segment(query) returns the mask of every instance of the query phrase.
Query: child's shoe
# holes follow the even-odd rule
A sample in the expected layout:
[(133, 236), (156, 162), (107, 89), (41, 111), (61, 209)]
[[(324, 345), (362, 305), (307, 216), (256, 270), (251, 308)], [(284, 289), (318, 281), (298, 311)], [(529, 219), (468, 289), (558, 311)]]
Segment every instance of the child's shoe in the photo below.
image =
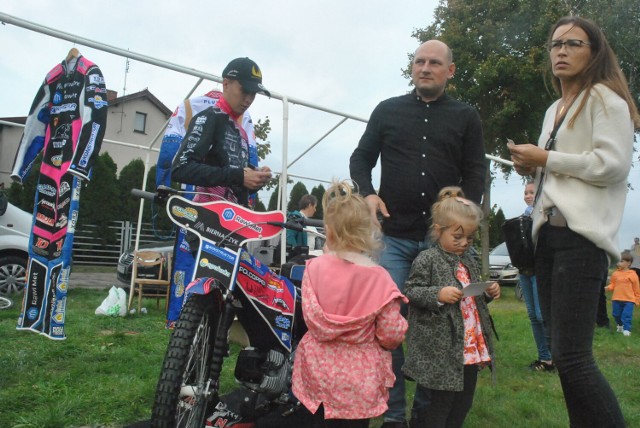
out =
[(542, 371), (551, 372), (555, 370), (555, 365), (552, 363), (548, 363), (538, 360), (536, 360), (529, 365), (529, 369), (535, 371)]
[(617, 325), (617, 329), (615, 330), (619, 333), (622, 333), (623, 331), (623, 326), (621, 325)]
[(632, 333), (628, 330), (624, 330), (623, 333), (624, 336), (630, 336), (631, 334)]

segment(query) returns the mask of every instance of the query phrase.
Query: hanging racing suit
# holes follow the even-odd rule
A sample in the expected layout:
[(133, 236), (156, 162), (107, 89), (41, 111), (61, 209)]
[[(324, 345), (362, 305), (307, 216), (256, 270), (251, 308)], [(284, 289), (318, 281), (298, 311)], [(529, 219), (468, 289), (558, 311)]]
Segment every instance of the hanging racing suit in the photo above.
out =
[(90, 179), (92, 167), (99, 153), (106, 126), (108, 104), (104, 79), (100, 69), (92, 62), (81, 56), (65, 60), (48, 73), (32, 104), (14, 163), (11, 179), (20, 183), (25, 179), (39, 153), (43, 153), (39, 179), (35, 196), (33, 225), (30, 240), (28, 271), (22, 310), (18, 320), (17, 329), (34, 331), (52, 339), (62, 340), (66, 338), (64, 328), (67, 288), (70, 274), (73, 242), (78, 213), (81, 182)]

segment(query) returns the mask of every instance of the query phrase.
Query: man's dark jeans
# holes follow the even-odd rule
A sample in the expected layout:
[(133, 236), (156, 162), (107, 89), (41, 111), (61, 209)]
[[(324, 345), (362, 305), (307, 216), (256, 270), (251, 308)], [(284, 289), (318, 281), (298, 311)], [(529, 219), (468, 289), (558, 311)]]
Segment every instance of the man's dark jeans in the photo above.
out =
[(624, 420), (618, 403), (613, 391), (595, 363), (592, 352), (592, 346), (600, 289), (607, 274), (608, 263), (606, 253), (590, 241), (566, 227), (556, 227), (546, 224), (541, 228), (536, 249), (536, 274), (542, 314), (551, 339), (551, 350), (559, 375), (572, 427), (624, 427)]

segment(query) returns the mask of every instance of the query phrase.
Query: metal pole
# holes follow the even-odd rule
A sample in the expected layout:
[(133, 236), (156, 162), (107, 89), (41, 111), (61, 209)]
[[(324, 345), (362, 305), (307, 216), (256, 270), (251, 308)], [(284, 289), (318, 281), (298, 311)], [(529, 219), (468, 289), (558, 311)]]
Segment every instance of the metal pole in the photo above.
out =
[[(218, 76), (170, 62), (148, 56), (95, 41), (69, 33), (21, 19), (5, 13), (0, 13), (0, 22), (14, 25), (57, 38), (70, 41), (77, 44), (90, 47), (124, 57), (133, 59), (167, 69), (221, 83), (223, 79)], [(296, 104), (333, 114), (349, 118), (366, 123), (366, 119), (304, 101), (304, 100), (286, 96), (270, 89), (271, 97), (281, 100), (286, 97), (290, 103)]]
[[(282, 99), (283, 107), (283, 139), (282, 172), (280, 178), (280, 198), (279, 209), (286, 213), (287, 211), (287, 197), (288, 167), (287, 168), (288, 141), (289, 104), (288, 99), (285, 95)], [(286, 262), (286, 229), (283, 229), (281, 236), (281, 249), (280, 247), (281, 255), (281, 264)]]

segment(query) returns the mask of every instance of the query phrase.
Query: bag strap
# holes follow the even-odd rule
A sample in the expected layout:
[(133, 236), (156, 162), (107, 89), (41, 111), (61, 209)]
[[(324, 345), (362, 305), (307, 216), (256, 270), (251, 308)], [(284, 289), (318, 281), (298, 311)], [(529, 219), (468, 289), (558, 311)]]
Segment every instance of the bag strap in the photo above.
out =
[[(561, 116), (557, 122), (556, 122), (548, 140), (545, 145), (545, 150), (549, 151), (553, 149), (553, 146), (555, 142), (557, 133), (567, 114), (567, 110)], [(536, 207), (535, 206), (540, 195), (541, 191), (544, 181), (545, 171), (544, 167), (541, 172), (539, 185), (537, 187), (536, 192), (532, 206)]]

